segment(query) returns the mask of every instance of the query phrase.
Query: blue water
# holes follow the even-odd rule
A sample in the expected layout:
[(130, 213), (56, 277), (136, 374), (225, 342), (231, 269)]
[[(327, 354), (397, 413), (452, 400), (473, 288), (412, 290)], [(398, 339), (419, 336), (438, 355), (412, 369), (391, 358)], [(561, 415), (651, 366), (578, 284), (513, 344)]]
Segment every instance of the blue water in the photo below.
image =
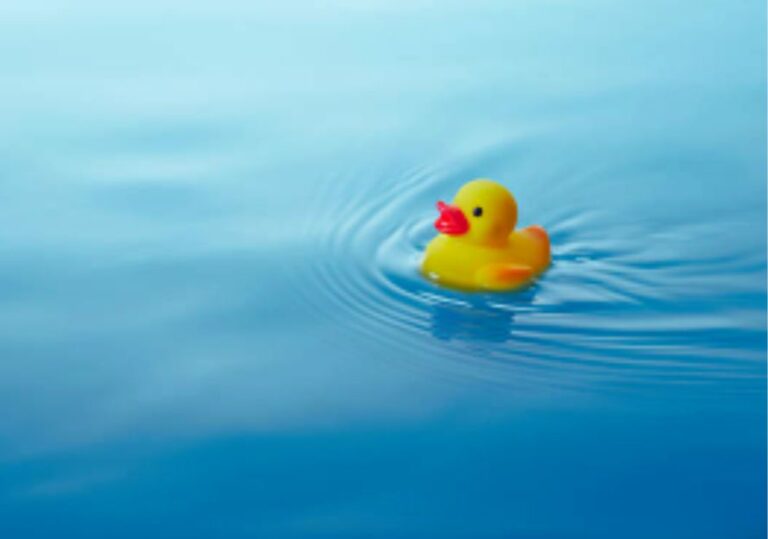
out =
[[(762, 1), (373, 0), (246, 2), (13, 0), (0, 4), (0, 436), (0, 538), (349, 538), (414, 539), (761, 538), (766, 534), (766, 9)], [(517, 195), (521, 225), (540, 223), (552, 233), (554, 264), (535, 286), (519, 294), (469, 295), (439, 289), (417, 275), (419, 255), (433, 234), (434, 201), (449, 198), (462, 183), (480, 175), (504, 182)]]

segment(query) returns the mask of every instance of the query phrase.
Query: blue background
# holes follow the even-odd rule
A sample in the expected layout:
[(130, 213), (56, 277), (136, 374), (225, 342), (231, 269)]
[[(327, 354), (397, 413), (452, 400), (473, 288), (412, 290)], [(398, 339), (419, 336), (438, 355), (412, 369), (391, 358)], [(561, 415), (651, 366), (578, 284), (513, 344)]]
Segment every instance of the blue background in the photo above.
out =
[[(479, 0), (472, 2), (345, 0), (271, 2), (147, 0), (124, 2), (19, 0), (0, 4), (0, 459), (0, 535), (4, 538), (469, 538), (478, 539), (694, 538), (757, 539), (766, 533), (766, 94), (765, 7), (762, 1)], [(433, 234), (434, 201), (451, 198), (461, 184), (479, 175), (503, 181), (517, 196), (521, 226), (540, 222), (553, 236), (554, 264), (535, 286), (519, 294), (469, 295), (441, 290), (417, 275), (419, 255)]]

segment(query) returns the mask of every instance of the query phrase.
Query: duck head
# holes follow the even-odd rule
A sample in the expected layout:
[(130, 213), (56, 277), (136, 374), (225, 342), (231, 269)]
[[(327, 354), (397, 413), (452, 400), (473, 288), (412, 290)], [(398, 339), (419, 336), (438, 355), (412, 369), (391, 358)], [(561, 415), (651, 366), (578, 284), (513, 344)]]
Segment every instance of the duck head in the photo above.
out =
[(457, 193), (451, 205), (438, 201), (437, 206), (440, 215), (434, 225), (440, 233), (458, 237), (470, 242), (485, 245), (500, 245), (505, 243), (517, 223), (517, 207), (515, 199), (503, 185), (487, 179), (476, 179), (465, 184)]

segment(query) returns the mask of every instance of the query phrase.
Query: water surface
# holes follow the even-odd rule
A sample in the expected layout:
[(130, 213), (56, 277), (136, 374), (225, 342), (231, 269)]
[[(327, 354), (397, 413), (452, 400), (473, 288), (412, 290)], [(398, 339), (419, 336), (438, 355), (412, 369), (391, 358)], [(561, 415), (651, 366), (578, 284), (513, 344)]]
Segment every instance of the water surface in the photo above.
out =
[[(1, 5), (0, 11), (0, 271), (0, 536), (10, 537), (563, 538), (755, 538), (764, 536), (766, 517), (766, 205), (765, 6), (755, 1), (636, 1), (322, 2), (136, 2), (120, 7), (84, 0), (66, 4), (35, 0)], [(552, 233), (554, 265), (534, 286), (518, 294), (465, 294), (443, 290), (418, 276), (418, 257), (433, 234), (434, 203), (476, 176), (501, 180), (517, 195), (521, 225), (540, 223)]]

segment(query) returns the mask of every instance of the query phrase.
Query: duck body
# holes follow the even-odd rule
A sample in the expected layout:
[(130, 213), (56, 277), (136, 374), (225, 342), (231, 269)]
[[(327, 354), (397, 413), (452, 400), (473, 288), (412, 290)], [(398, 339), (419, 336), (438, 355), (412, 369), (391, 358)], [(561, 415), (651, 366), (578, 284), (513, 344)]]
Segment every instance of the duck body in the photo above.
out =
[(514, 229), (517, 218), (517, 206), (514, 199), (504, 186), (490, 180), (480, 179), (465, 184), (456, 195), (453, 204), (437, 203), (440, 215), (435, 225), (440, 234), (428, 244), (421, 266), (422, 273), (428, 278), (442, 285), (468, 290), (504, 291), (517, 289), (528, 285), (548, 267), (551, 261), (550, 244), (546, 230), (536, 225), (518, 230)]

